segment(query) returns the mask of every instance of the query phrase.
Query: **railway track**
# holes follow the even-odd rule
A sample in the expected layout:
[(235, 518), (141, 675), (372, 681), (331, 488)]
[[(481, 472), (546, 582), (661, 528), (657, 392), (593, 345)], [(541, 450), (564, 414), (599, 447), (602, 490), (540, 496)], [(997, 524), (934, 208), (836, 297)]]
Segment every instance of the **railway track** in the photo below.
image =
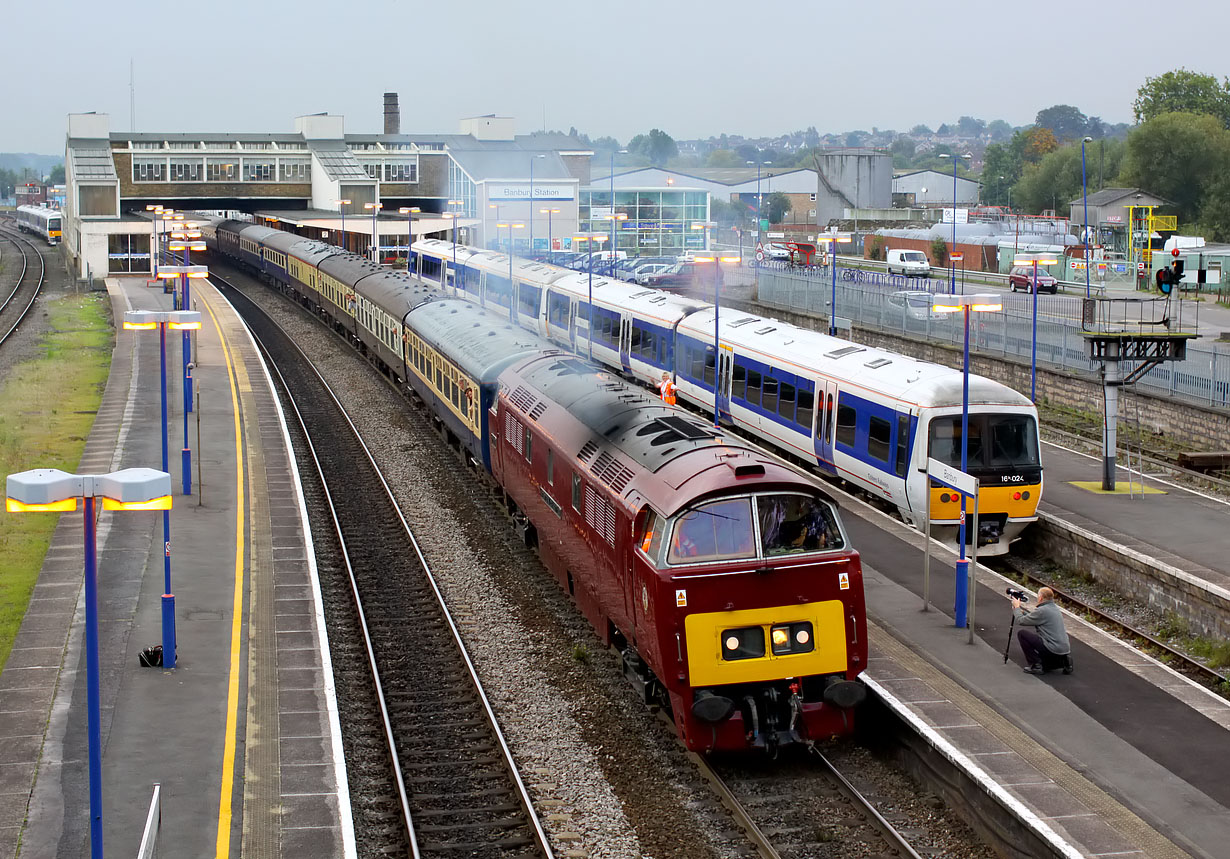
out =
[[(0, 237), (11, 243), (21, 253), (21, 270), (11, 291), (5, 296), (0, 308), (0, 345), (7, 341), (29, 314), (42, 289), (46, 276), (45, 262), (40, 252), (30, 241), (21, 236), (6, 222), (0, 229)], [(37, 280), (34, 276), (34, 268), (31, 263), (31, 257), (37, 261)]]
[(297, 346), (254, 304), (236, 289), (227, 294), (253, 331), (290, 406), (303, 471), (318, 485), (314, 532), (324, 592), (326, 576), (337, 576), (326, 599), (339, 699), (347, 700), (344, 730), (357, 832), (364, 850), (376, 855), (401, 852), (414, 856), (553, 857), (550, 845), (464, 645), (429, 567), (383, 476), (336, 397)]
[(901, 857), (920, 858), (907, 839), (816, 747), (809, 752), (767, 760), (754, 759), (711, 761), (690, 753), (698, 769), (736, 825), (742, 830), (761, 859), (790, 859), (794, 857)]

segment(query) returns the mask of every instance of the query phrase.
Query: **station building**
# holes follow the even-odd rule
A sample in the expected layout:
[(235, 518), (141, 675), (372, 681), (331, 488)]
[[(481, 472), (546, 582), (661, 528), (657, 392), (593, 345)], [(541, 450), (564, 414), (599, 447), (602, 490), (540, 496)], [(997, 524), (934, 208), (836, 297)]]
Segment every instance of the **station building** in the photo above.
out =
[[(560, 236), (577, 232), (579, 189), (589, 184), (591, 151), (575, 138), (557, 134), (517, 135), (512, 117), (484, 116), (464, 119), (456, 134), (403, 134), (390, 119), (388, 93), (384, 134), (347, 134), (342, 116), (325, 114), (296, 117), (292, 132), (255, 134), (112, 132), (106, 113), (70, 114), (67, 131), (64, 248), (78, 277), (152, 272), (151, 244), (155, 225), (147, 206), (160, 205), (180, 211), (245, 212), (255, 220), (385, 259), (403, 257), (413, 237), (430, 234), (449, 238), (456, 227), (458, 240), (487, 247), (508, 246), (510, 236), (518, 251), (547, 248), (549, 230)], [(400, 214), (400, 208), (419, 209), (418, 213)]]

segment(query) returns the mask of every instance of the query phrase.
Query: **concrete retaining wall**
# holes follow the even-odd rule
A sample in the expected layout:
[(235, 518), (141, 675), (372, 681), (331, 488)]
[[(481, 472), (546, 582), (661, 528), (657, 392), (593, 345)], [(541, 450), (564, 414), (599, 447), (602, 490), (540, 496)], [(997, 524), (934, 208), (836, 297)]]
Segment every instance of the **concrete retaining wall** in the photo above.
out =
[(1040, 513), (1038, 521), (1022, 536), (1022, 547), (1026, 551), (1088, 574), (1095, 580), (1140, 603), (1184, 619), (1193, 633), (1230, 640), (1230, 592), (1207, 583), (1184, 571), (1113, 543), (1101, 536), (1045, 513)]

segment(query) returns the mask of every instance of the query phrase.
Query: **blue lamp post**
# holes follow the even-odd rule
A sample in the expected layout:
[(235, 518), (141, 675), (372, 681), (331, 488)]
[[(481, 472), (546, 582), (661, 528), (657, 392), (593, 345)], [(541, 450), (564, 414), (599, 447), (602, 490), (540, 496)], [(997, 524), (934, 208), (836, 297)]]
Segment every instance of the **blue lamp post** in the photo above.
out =
[[(182, 327), (183, 333), (184, 413), (184, 440), (181, 454), (183, 495), (191, 495), (191, 452), (188, 435), (188, 415), (192, 410), (192, 373), (193, 365), (189, 359), (191, 352), (191, 343), (189, 331), (193, 328), (199, 329), (199, 322), (195, 327)], [(208, 274), (207, 266), (185, 266), (163, 266), (160, 272), (160, 277), (166, 279), (181, 277), (185, 285), (183, 291), (188, 296), (188, 285), (192, 279), (206, 278)], [(183, 302), (187, 305), (187, 297)]]
[(1083, 255), (1085, 264), (1086, 298), (1090, 297), (1091, 290), (1090, 285), (1090, 241), (1088, 227), (1087, 184), (1086, 163), (1085, 144), (1093, 141), (1092, 137), (1087, 136), (1082, 139), (1081, 147), (1082, 165), (1082, 177), (1084, 220)]
[[(946, 153), (940, 153), (939, 158), (951, 158), (953, 162), (953, 197), (952, 220), (952, 242), (950, 248), (950, 294), (956, 294), (955, 263), (951, 258), (951, 252), (956, 250), (957, 195), (957, 156)], [(960, 156), (968, 160), (973, 158), (970, 152)]]
[[(1002, 301), (997, 295), (983, 294), (966, 295), (933, 295), (931, 310), (936, 313), (962, 312), (964, 317), (963, 378), (962, 394), (961, 471), (968, 474), (969, 382), (969, 336), (971, 312), (993, 312), (1002, 310)], [(969, 562), (966, 556), (966, 496), (962, 494), (960, 519), (958, 531), (959, 557), (957, 563), (954, 614), (956, 627), (962, 628), (966, 627), (969, 592)], [(931, 489), (929, 484), (926, 488), (929, 493)], [(977, 533), (972, 538), (977, 541)], [(926, 523), (929, 532), (930, 523)]]
[[(162, 471), (168, 472), (168, 429), (166, 375), (166, 330), (201, 328), (201, 316), (199, 311), (159, 311), (137, 310), (125, 312), (123, 327), (130, 330), (147, 330), (158, 329), (160, 340)], [(169, 507), (163, 511), (164, 559), (164, 591), (162, 599), (163, 645), (163, 663), (165, 668), (174, 668), (176, 661), (176, 634), (174, 608), (174, 597), (171, 587), (171, 546)]]
[(78, 497), (84, 501), (84, 557), (88, 730), (88, 756), (91, 858), (103, 858), (100, 690), (96, 535), (97, 499), (101, 498), (103, 510), (162, 510), (168, 516), (171, 505), (170, 474), (146, 468), (130, 468), (106, 474), (70, 474), (57, 469), (38, 469), (8, 475), (6, 481), (6, 511), (11, 512), (75, 512)]
[(828, 243), (831, 249), (831, 261), (832, 283), (831, 301), (829, 317), (830, 321), (829, 328), (829, 336), (836, 336), (836, 277), (837, 261), (836, 248), (838, 243), (850, 243), (853, 239), (849, 236), (839, 236), (833, 233), (832, 235), (818, 237), (818, 241)]
[(1031, 391), (1030, 396), (1031, 402), (1036, 402), (1036, 364), (1037, 342), (1038, 300), (1038, 264), (1052, 265), (1057, 263), (1057, 258), (1043, 254), (1039, 255), (1035, 254), (1027, 258), (1016, 258), (1012, 261), (1014, 266), (1033, 265), (1032, 293), (1031, 358)]
[(547, 250), (549, 255), (554, 251), (553, 242), (553, 227), (552, 216), (561, 212), (559, 208), (543, 208), (538, 210), (540, 214), (546, 214), (548, 217), (548, 246)]
[(160, 233), (160, 228), (161, 214), (163, 210), (163, 206), (159, 204), (155, 205), (146, 205), (145, 209), (153, 214), (153, 230), (151, 247), (152, 269), (152, 277), (158, 278), (158, 267), (161, 244)]
[(383, 208), (383, 204), (378, 202), (364, 203), (364, 208), (371, 211), (372, 215), (372, 242), (371, 246), (372, 254), (372, 261), (378, 265), (380, 264), (379, 249), (378, 226), (378, 212)]

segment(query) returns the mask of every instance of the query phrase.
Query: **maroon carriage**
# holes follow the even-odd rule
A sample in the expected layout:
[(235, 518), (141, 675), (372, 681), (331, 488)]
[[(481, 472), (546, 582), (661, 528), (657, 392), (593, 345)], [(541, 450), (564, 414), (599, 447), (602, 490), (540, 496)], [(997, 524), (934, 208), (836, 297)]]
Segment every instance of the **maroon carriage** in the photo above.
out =
[(490, 440), (493, 471), (528, 539), (604, 640), (622, 650), (625, 672), (645, 699), (667, 705), (688, 748), (703, 751), (773, 747), (849, 733), (853, 728), (852, 710), (866, 694), (856, 677), (866, 665), (865, 605), (859, 556), (848, 544), (833, 502), (805, 475), (680, 409), (672, 408), (570, 356), (558, 353), (529, 358), (502, 373)]

